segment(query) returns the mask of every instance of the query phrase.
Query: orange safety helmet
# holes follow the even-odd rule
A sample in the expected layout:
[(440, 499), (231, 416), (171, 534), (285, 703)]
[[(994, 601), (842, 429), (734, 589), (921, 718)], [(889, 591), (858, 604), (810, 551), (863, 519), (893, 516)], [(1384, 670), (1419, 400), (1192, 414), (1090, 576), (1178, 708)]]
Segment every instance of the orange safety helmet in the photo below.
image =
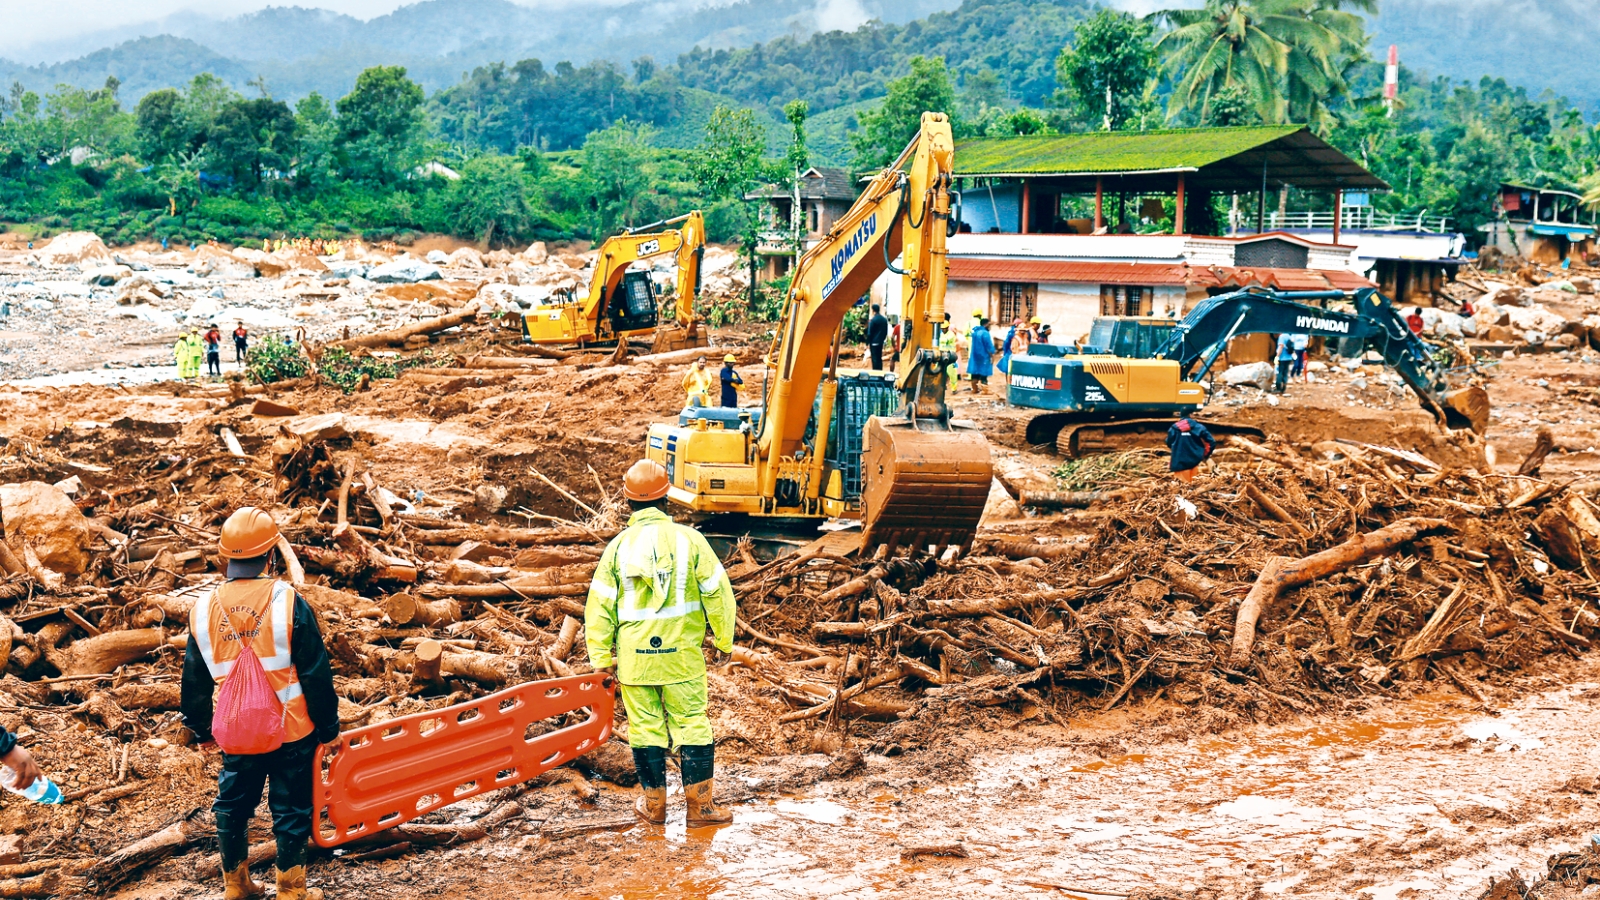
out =
[(276, 546), (280, 533), (275, 521), (267, 512), (255, 507), (243, 507), (231, 515), (224, 524), (220, 536), (218, 550), (220, 556), (231, 560), (256, 558), (267, 554)]
[(625, 475), (624, 490), (625, 497), (630, 500), (643, 502), (661, 499), (668, 493), (670, 486), (669, 477), (664, 467), (652, 460), (644, 459), (633, 464)]

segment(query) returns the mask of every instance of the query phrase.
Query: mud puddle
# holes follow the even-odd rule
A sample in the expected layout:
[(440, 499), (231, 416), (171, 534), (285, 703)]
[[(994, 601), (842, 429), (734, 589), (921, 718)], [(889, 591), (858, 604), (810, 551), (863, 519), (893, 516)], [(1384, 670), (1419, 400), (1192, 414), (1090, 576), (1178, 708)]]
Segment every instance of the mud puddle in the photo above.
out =
[[(1354, 719), (1252, 729), (1097, 758), (1079, 746), (1044, 746), (1031, 734), (1026, 751), (982, 753), (967, 772), (933, 780), (903, 776), (896, 761), (869, 757), (867, 773), (849, 782), (819, 784), (800, 796), (770, 797), (735, 805), (736, 824), (719, 830), (684, 830), (681, 805), (665, 830), (637, 829), (593, 838), (593, 877), (566, 896), (628, 900), (663, 897), (881, 898), (935, 896), (1097, 898), (1156, 888), (1203, 897), (1339, 897), (1378, 900), (1457, 900), (1510, 868), (1539, 873), (1547, 857), (1600, 835), (1600, 799), (1576, 785), (1600, 771), (1600, 656), (1582, 666), (1582, 680), (1544, 690), (1498, 710), (1463, 707), (1454, 695), (1421, 697)], [(902, 857), (902, 850), (958, 842), (969, 858)], [(641, 853), (646, 865), (606, 866), (607, 855)]]

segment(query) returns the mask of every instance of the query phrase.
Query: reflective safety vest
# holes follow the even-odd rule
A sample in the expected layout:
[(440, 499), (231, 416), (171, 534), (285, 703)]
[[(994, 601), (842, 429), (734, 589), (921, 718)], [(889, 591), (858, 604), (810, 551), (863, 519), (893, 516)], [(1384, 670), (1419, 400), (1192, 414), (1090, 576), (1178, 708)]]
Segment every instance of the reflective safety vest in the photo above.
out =
[(284, 707), (285, 743), (308, 737), (314, 729), (292, 659), (291, 646), (295, 593), (290, 584), (274, 579), (255, 578), (227, 581), (195, 606), (191, 614), (190, 628), (212, 678), (220, 684), (232, 670), (241, 650), (240, 641), (248, 641), (259, 660), (273, 689)]
[(649, 685), (678, 683), (705, 677), (705, 663), (700, 648), (709, 624), (719, 649), (731, 652), (735, 614), (733, 591), (725, 570), (705, 538), (690, 527), (674, 523), (667, 514), (652, 508), (633, 513), (627, 529), (610, 543), (599, 562), (587, 599), (585, 622), (586, 641), (592, 665), (600, 669), (616, 663), (622, 684)]

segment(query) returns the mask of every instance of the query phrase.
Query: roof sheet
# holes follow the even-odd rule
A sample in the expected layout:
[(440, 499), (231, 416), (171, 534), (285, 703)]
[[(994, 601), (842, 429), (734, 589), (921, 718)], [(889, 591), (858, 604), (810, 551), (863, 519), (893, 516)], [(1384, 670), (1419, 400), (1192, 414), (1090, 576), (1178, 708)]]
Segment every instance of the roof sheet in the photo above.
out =
[(1004, 259), (957, 257), (949, 260), (949, 279), (961, 281), (996, 281), (1026, 283), (1053, 283), (1158, 286), (1244, 287), (1254, 285), (1289, 290), (1339, 290), (1350, 291), (1377, 286), (1361, 275), (1345, 270), (1303, 269), (1262, 267), (1191, 266), (1186, 264), (1115, 263), (1008, 258)]
[(1160, 183), (1170, 192), (1174, 173), (1197, 173), (1189, 187), (1225, 190), (1259, 190), (1264, 175), (1269, 187), (1287, 183), (1301, 188), (1387, 190), (1389, 186), (1355, 161), (1322, 140), (1302, 125), (1283, 125), (975, 138), (957, 142), (955, 150), (955, 174), (960, 177), (1131, 177), (1161, 175), (1157, 182), (1107, 185), (1108, 189), (1141, 190)]

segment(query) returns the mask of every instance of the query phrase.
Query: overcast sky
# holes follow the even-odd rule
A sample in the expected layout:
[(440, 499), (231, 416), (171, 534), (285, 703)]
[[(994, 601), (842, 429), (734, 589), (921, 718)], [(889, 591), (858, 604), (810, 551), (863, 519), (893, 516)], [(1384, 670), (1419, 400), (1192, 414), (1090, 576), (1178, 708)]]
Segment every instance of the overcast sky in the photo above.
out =
[[(42, 41), (69, 38), (73, 35), (154, 20), (189, 9), (200, 9), (213, 18), (222, 18), (274, 5), (328, 9), (365, 19), (383, 15), (415, 0), (214, 0), (0, 0), (0, 54)], [(1170, 0), (1111, 0), (1111, 5), (1147, 12), (1155, 7), (1172, 5)], [(514, 0), (531, 6), (546, 5), (556, 6), (597, 2), (593, 0)], [(855, 4), (832, 2), (826, 5), (836, 8)], [(618, 3), (624, 0), (597, 0), (603, 3)]]

